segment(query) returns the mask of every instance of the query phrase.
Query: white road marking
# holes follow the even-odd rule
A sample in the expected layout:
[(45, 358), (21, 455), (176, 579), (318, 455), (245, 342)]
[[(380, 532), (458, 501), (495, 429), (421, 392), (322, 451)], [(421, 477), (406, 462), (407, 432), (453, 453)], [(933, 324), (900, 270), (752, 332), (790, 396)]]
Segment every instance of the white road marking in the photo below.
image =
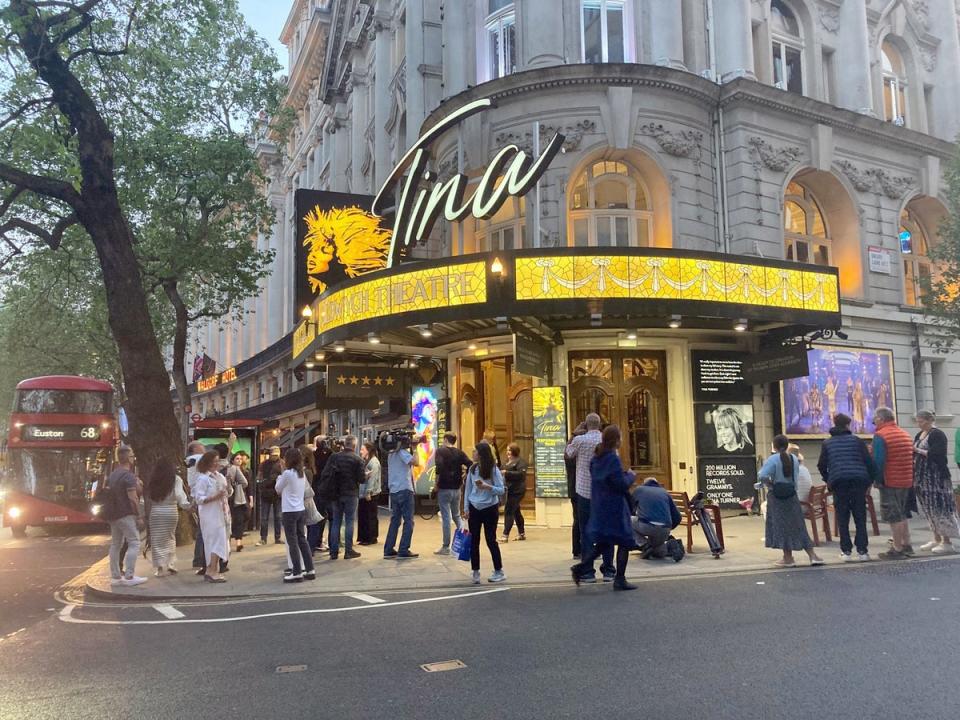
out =
[(368, 594), (357, 592), (345, 592), (344, 595), (371, 604), (378, 604), (386, 602), (385, 600)]
[(179, 611), (169, 604), (154, 604), (152, 607), (167, 618), (170, 619), (177, 619), (184, 618), (185, 614)]
[(90, 620), (72, 617), (72, 612), (77, 607), (74, 603), (66, 605), (57, 616), (61, 621), (74, 624), (103, 625), (152, 625), (222, 623), (301, 615), (325, 614), (375, 609), (473, 597), (507, 591), (510, 587), (501, 587), (488, 590), (459, 593), (458, 594), (401, 601), (385, 602), (374, 605), (370, 604), (347, 607), (321, 608), (291, 611), (284, 611), (225, 618), (198, 619), (194, 618), (173, 620)]

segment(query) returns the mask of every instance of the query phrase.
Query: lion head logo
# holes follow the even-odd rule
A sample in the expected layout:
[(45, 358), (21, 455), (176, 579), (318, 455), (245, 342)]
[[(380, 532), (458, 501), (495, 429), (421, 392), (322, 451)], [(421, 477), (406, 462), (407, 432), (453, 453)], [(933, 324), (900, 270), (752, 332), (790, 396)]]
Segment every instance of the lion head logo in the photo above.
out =
[(329, 286), (386, 267), (392, 234), (390, 230), (381, 227), (379, 217), (356, 207), (334, 208), (324, 211), (319, 207), (315, 207), (304, 216), (306, 227), (304, 246), (308, 248), (307, 269), (311, 290), (319, 294)]

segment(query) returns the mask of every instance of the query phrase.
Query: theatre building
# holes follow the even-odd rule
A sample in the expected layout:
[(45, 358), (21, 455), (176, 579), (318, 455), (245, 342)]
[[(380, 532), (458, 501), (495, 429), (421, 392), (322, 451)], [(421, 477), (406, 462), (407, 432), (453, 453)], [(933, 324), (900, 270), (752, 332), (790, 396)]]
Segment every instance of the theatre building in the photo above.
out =
[[(960, 40), (954, 3), (776, 0), (584, 0), (294, 2), (282, 39), (290, 49), (289, 101), (298, 125), (282, 147), (265, 126), (260, 145), (278, 215), (273, 233), (256, 241), (276, 250), (275, 266), (244, 325), (198, 328), (196, 348), (228, 367), (245, 363), (234, 385), (197, 393), (195, 403), (227, 416), (257, 415), (306, 436), (311, 428), (373, 436), (377, 430), (412, 423), (434, 437), (453, 429), (466, 449), (492, 431), (501, 452), (515, 441), (530, 464), (528, 500), (540, 524), (563, 525), (570, 516), (561, 457), (563, 442), (590, 411), (622, 428), (624, 464), (677, 490), (704, 491), (730, 509), (751, 495), (758, 461), (781, 430), (799, 442), (812, 469), (831, 414), (846, 411), (865, 437), (876, 406), (894, 406), (902, 425), (912, 431), (917, 408), (933, 408), (948, 434), (960, 399), (960, 365), (930, 349), (923, 310), (923, 279), (936, 271), (927, 256), (946, 214), (944, 179), (960, 124)], [(274, 383), (301, 400), (268, 419), (261, 407), (283, 396), (225, 400)]]

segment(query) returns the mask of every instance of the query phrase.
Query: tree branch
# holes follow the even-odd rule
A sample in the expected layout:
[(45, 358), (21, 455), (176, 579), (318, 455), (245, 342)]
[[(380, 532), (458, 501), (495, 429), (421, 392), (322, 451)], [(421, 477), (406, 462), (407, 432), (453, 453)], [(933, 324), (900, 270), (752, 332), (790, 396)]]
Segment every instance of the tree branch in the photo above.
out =
[(55, 250), (59, 248), (65, 231), (71, 226), (80, 223), (76, 213), (71, 213), (58, 221), (51, 232), (36, 224), (20, 218), (13, 218), (0, 225), (0, 237), (13, 246), (12, 241), (7, 237), (6, 233), (12, 230), (18, 229), (29, 233), (44, 241), (50, 248)]
[(68, 183), (48, 177), (27, 173), (5, 163), (0, 162), (0, 179), (13, 185), (46, 197), (50, 197), (66, 203), (76, 210), (82, 205), (81, 195)]
[(53, 98), (50, 96), (47, 97), (31, 99), (23, 104), (0, 122), (0, 129), (21, 117), (34, 106), (40, 105), (45, 103), (49, 105), (53, 102)]

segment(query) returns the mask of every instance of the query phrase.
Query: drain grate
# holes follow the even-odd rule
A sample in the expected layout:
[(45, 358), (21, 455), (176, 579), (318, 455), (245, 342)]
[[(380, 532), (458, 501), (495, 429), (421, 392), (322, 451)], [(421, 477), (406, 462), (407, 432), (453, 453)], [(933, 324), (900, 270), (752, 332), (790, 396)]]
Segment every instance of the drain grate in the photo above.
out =
[(307, 668), (307, 664), (300, 664), (298, 665), (282, 665), (277, 667), (275, 671), (276, 674), (294, 673), (305, 671)]
[(460, 660), (450, 660), (445, 661), (423, 664), (420, 666), (424, 671), (429, 673), (440, 672), (462, 669), (468, 667)]

